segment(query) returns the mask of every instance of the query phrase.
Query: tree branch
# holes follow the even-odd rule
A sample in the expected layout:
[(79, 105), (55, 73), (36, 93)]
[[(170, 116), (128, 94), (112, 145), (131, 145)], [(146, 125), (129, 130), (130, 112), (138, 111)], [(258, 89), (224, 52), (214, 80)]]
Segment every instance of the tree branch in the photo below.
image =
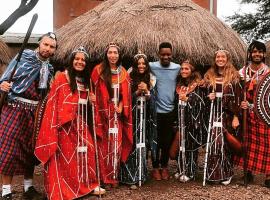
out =
[(258, 7), (256, 11), (256, 12), (246, 14), (242, 14), (236, 13), (229, 17), (228, 16), (226, 21), (228, 21), (232, 23), (231, 25), (233, 29), (239, 33), (247, 42), (249, 42), (253, 39), (262, 39), (264, 40), (269, 39), (270, 35), (269, 31), (270, 25), (270, 0), (242, 0), (241, 3), (248, 3), (246, 4), (252, 3), (256, 3)]
[(4, 34), (18, 19), (26, 14), (32, 10), (38, 2), (40, 0), (21, 0), (20, 6), (0, 25), (0, 35)]

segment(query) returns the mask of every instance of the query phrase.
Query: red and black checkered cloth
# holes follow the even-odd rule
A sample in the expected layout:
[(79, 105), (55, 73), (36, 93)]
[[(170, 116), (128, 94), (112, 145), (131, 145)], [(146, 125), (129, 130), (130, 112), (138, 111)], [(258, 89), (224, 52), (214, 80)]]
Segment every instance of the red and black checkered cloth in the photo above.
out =
[(259, 120), (259, 119), (254, 112), (250, 112), (248, 116), (247, 125), (247, 132), (245, 135), (245, 144), (247, 152), (246, 159), (247, 157), (247, 170), (254, 172), (268, 174), (270, 174), (270, 129), (266, 124)]
[[(252, 109), (251, 111), (248, 111), (247, 118), (247, 129), (246, 133), (243, 134), (244, 138), (244, 146), (246, 149), (247, 155), (246, 153), (247, 165), (247, 170), (256, 173), (270, 174), (270, 127), (269, 127), (259, 119)], [(258, 85), (254, 85), (254, 86), (253, 90), (249, 90), (247, 93), (247, 99), (249, 103), (253, 103), (253, 98), (255, 94), (256, 90), (255, 87)], [(236, 163), (240, 165), (241, 166), (243, 166), (243, 160), (239, 161), (236, 157)], [(247, 83), (248, 87), (250, 82)]]
[[(14, 107), (11, 105), (4, 105), (2, 111), (1, 115), (0, 134), (0, 174), (9, 175), (22, 175), (29, 171), (33, 170), (36, 159), (33, 154), (33, 149), (29, 148), (32, 146), (32, 138), (34, 119), (34, 110), (26, 109), (22, 107)], [(20, 96), (29, 99), (36, 100), (40, 97), (37, 91), (37, 82), (35, 82)]]

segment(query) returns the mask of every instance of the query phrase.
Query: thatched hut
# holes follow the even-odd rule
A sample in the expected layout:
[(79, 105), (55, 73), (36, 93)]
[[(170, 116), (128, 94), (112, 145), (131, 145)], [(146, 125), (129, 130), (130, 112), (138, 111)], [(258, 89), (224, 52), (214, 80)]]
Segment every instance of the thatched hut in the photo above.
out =
[(174, 60), (180, 63), (183, 59), (190, 58), (194, 63), (202, 65), (212, 63), (213, 56), (214, 52), (221, 48), (227, 49), (232, 55), (235, 64), (242, 65), (245, 54), (245, 44), (237, 34), (230, 28), (213, 15), (198, 5), (189, 0), (124, 0), (108, 0), (93, 9), (73, 20), (56, 32), (59, 40), (59, 48), (55, 56), (57, 63), (65, 63), (71, 51), (79, 45), (83, 45), (91, 52), (92, 58), (97, 59), (104, 55), (104, 50), (109, 42), (117, 42), (120, 46), (125, 56), (132, 57), (140, 49), (152, 59), (157, 59), (157, 52), (158, 46), (161, 42), (168, 41), (172, 43), (174, 48)]
[(0, 41), (0, 76), (1, 76), (6, 67), (9, 62), (11, 58), (9, 48), (1, 39)]
[(270, 65), (270, 39), (266, 44), (267, 51), (266, 56), (266, 63), (269, 67)]

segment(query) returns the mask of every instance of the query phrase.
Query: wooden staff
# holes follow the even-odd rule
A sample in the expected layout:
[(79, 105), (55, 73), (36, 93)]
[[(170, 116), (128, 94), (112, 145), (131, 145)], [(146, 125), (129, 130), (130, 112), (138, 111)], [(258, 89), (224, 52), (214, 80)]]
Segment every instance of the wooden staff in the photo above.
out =
[[(95, 150), (96, 166), (97, 175), (97, 179), (99, 187), (99, 198), (101, 198), (100, 185), (101, 185), (100, 182), (100, 176), (99, 159), (98, 151), (97, 140), (96, 130), (95, 117), (95, 106), (94, 102), (91, 102), (92, 111), (92, 115), (93, 131), (94, 140)], [(90, 91), (93, 95), (93, 91), (92, 82), (90, 79)]]
[[(12, 82), (13, 77), (17, 69), (17, 66), (21, 59), (22, 54), (27, 44), (33, 29), (37, 20), (38, 16), (39, 15), (35, 14), (33, 16), (30, 24), (25, 37), (19, 52), (18, 55), (16, 59), (16, 63), (14, 67), (8, 80), (9, 83)], [(3, 92), (0, 98), (0, 113), (2, 110), (2, 108), (5, 102), (6, 98), (8, 94), (8, 92)]]
[[(243, 109), (243, 128), (242, 132), (243, 146), (242, 144), (243, 152), (243, 161), (244, 177), (244, 184), (246, 188), (248, 184), (247, 175), (247, 151), (246, 147), (245, 138), (244, 134), (247, 134), (247, 109)], [(248, 61), (248, 55), (247, 57), (247, 61), (246, 65), (244, 69), (244, 87), (243, 100), (246, 101), (246, 73)]]
[[(210, 113), (209, 122), (207, 134), (207, 138), (206, 149), (205, 157), (204, 170), (203, 185), (204, 187), (206, 183), (206, 174), (208, 161), (209, 147), (211, 133), (212, 117), (213, 113), (211, 112), (213, 112), (213, 108), (214, 100), (211, 100)], [(214, 92), (214, 89), (211, 91)]]

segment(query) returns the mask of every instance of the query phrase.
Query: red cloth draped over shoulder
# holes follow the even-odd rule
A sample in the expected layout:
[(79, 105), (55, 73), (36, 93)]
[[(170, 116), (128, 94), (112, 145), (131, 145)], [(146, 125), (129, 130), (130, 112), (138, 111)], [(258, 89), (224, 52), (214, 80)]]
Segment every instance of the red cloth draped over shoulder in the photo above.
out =
[[(120, 89), (122, 96), (123, 107), (122, 116), (123, 127), (122, 128), (123, 133), (122, 138), (122, 146), (121, 159), (124, 163), (126, 161), (132, 149), (133, 140), (132, 129), (132, 104), (130, 86), (130, 79), (128, 73), (122, 66), (119, 78), (120, 85)], [(100, 95), (96, 93), (98, 89), (102, 95), (99, 101), (96, 102), (97, 112), (97, 124), (97, 133), (101, 138), (107, 135), (108, 131), (108, 127), (104, 128), (106, 125), (103, 123), (108, 120), (108, 116), (102, 111), (109, 110), (109, 103), (111, 100), (104, 81), (101, 75), (102, 68), (102, 64), (98, 64), (94, 69), (92, 73), (91, 78), (94, 84), (95, 88), (95, 94)], [(117, 75), (112, 75), (112, 83), (117, 82)]]
[[(62, 125), (76, 118), (77, 103), (69, 104), (65, 104), (65, 102), (78, 102), (78, 96), (74, 95), (70, 96), (70, 88), (65, 73), (57, 74), (57, 78), (51, 88), (46, 107), (44, 116), (42, 120), (42, 124), (40, 132), (38, 139), (36, 143), (36, 147), (40, 147), (35, 149), (35, 154), (40, 161), (45, 164), (55, 152), (57, 148), (58, 140), (58, 128)], [(47, 132), (50, 131), (50, 137), (47, 137), (46, 134), (40, 134), (43, 132)], [(62, 92), (57, 92), (60, 87)], [(49, 123), (44, 123), (43, 121), (47, 121)], [(43, 143), (46, 146), (42, 147)], [(65, 87), (64, 91), (62, 87)]]
[[(96, 178), (96, 167), (94, 143), (92, 139), (91, 129), (86, 122), (85, 118), (78, 114), (78, 105), (79, 95), (77, 90), (72, 94), (67, 77), (65, 73), (60, 73), (56, 78), (52, 85), (49, 95), (40, 131), (36, 143), (35, 154), (44, 166), (44, 184), (48, 199), (53, 200), (64, 199), (74, 199), (85, 195), (91, 192), (98, 184)], [(87, 151), (78, 151), (78, 146), (86, 147)], [(83, 94), (87, 95), (86, 90), (81, 93), (83, 97)], [(86, 143), (82, 145), (81, 140)]]

